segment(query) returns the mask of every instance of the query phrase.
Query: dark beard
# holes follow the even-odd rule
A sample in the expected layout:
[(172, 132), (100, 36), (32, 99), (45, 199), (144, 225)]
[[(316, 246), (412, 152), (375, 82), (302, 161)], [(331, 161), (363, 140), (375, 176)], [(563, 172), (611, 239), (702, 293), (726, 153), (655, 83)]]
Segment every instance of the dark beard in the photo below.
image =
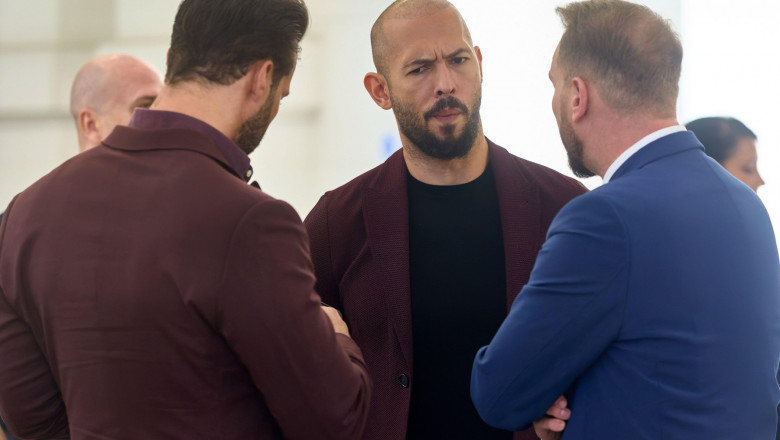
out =
[(263, 105), (256, 114), (242, 124), (239, 128), (233, 140), (239, 148), (247, 154), (252, 153), (256, 148), (264, 136), (271, 121), (271, 110), (273, 103), (276, 88), (273, 86), (271, 92)]
[(573, 129), (566, 118), (561, 108), (561, 121), (559, 125), (559, 131), (561, 139), (567, 153), (569, 165), (574, 175), (581, 178), (585, 178), (595, 176), (595, 173), (587, 168), (584, 163), (583, 154), (583, 145), (581, 141), (575, 134)]
[[(479, 112), (481, 101), (481, 93), (477, 92), (474, 104), (470, 110), (460, 101), (452, 96), (440, 99), (433, 107), (424, 113), (422, 119), (399, 100), (393, 98), (393, 107), (400, 130), (422, 153), (433, 158), (449, 160), (466, 156), (472, 147), (478, 133), (480, 116)], [(450, 124), (443, 127), (444, 139), (440, 139), (428, 129), (427, 122), (437, 113), (447, 108), (459, 109), (468, 118), (460, 136), (455, 136), (456, 124)]]

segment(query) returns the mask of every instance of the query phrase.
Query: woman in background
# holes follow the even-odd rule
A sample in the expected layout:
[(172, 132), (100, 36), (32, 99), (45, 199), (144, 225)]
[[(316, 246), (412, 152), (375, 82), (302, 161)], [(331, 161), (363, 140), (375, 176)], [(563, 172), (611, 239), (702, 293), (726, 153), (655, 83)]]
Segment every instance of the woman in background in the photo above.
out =
[(694, 133), (704, 146), (706, 154), (713, 158), (734, 176), (755, 191), (764, 183), (757, 169), (756, 135), (740, 121), (734, 118), (726, 117), (708, 117), (695, 120), (687, 124), (686, 128)]

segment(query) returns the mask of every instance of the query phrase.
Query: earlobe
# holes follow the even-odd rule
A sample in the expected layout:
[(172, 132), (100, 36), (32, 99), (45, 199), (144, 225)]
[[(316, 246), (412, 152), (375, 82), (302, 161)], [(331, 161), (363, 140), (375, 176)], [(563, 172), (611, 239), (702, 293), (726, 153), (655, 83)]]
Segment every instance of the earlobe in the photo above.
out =
[(571, 112), (572, 122), (580, 122), (581, 119), (586, 116), (588, 110), (589, 100), (589, 91), (586, 83), (581, 77), (574, 77), (571, 84), (574, 91), (571, 100)]
[(390, 98), (386, 80), (382, 74), (370, 72), (364, 78), (364, 85), (371, 97), (382, 109), (387, 110), (392, 108), (392, 103)]

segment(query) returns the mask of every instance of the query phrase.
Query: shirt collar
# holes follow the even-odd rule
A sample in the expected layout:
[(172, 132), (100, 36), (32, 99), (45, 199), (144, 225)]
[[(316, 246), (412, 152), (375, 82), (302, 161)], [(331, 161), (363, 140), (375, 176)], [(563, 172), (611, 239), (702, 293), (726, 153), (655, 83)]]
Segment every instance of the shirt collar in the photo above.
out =
[(609, 167), (604, 175), (603, 182), (604, 184), (608, 183), (617, 170), (632, 156), (645, 146), (663, 137), (677, 132), (686, 131), (687, 129), (681, 125), (674, 125), (656, 131), (645, 136), (622, 153), (618, 157)]
[(146, 129), (179, 128), (193, 130), (209, 137), (234, 171), (247, 182), (253, 173), (249, 156), (232, 141), (214, 127), (200, 120), (184, 114), (176, 112), (135, 108), (128, 126), (135, 128)]

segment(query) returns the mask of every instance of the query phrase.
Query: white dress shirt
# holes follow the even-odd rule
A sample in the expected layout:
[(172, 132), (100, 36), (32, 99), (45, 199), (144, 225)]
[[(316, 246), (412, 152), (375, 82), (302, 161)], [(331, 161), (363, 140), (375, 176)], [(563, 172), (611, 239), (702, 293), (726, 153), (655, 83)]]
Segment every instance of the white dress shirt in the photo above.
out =
[(618, 157), (609, 167), (604, 175), (603, 180), (604, 184), (608, 183), (616, 171), (633, 155), (641, 149), (652, 142), (670, 134), (688, 130), (682, 125), (674, 125), (656, 131), (644, 137), (630, 147), (621, 154)]

